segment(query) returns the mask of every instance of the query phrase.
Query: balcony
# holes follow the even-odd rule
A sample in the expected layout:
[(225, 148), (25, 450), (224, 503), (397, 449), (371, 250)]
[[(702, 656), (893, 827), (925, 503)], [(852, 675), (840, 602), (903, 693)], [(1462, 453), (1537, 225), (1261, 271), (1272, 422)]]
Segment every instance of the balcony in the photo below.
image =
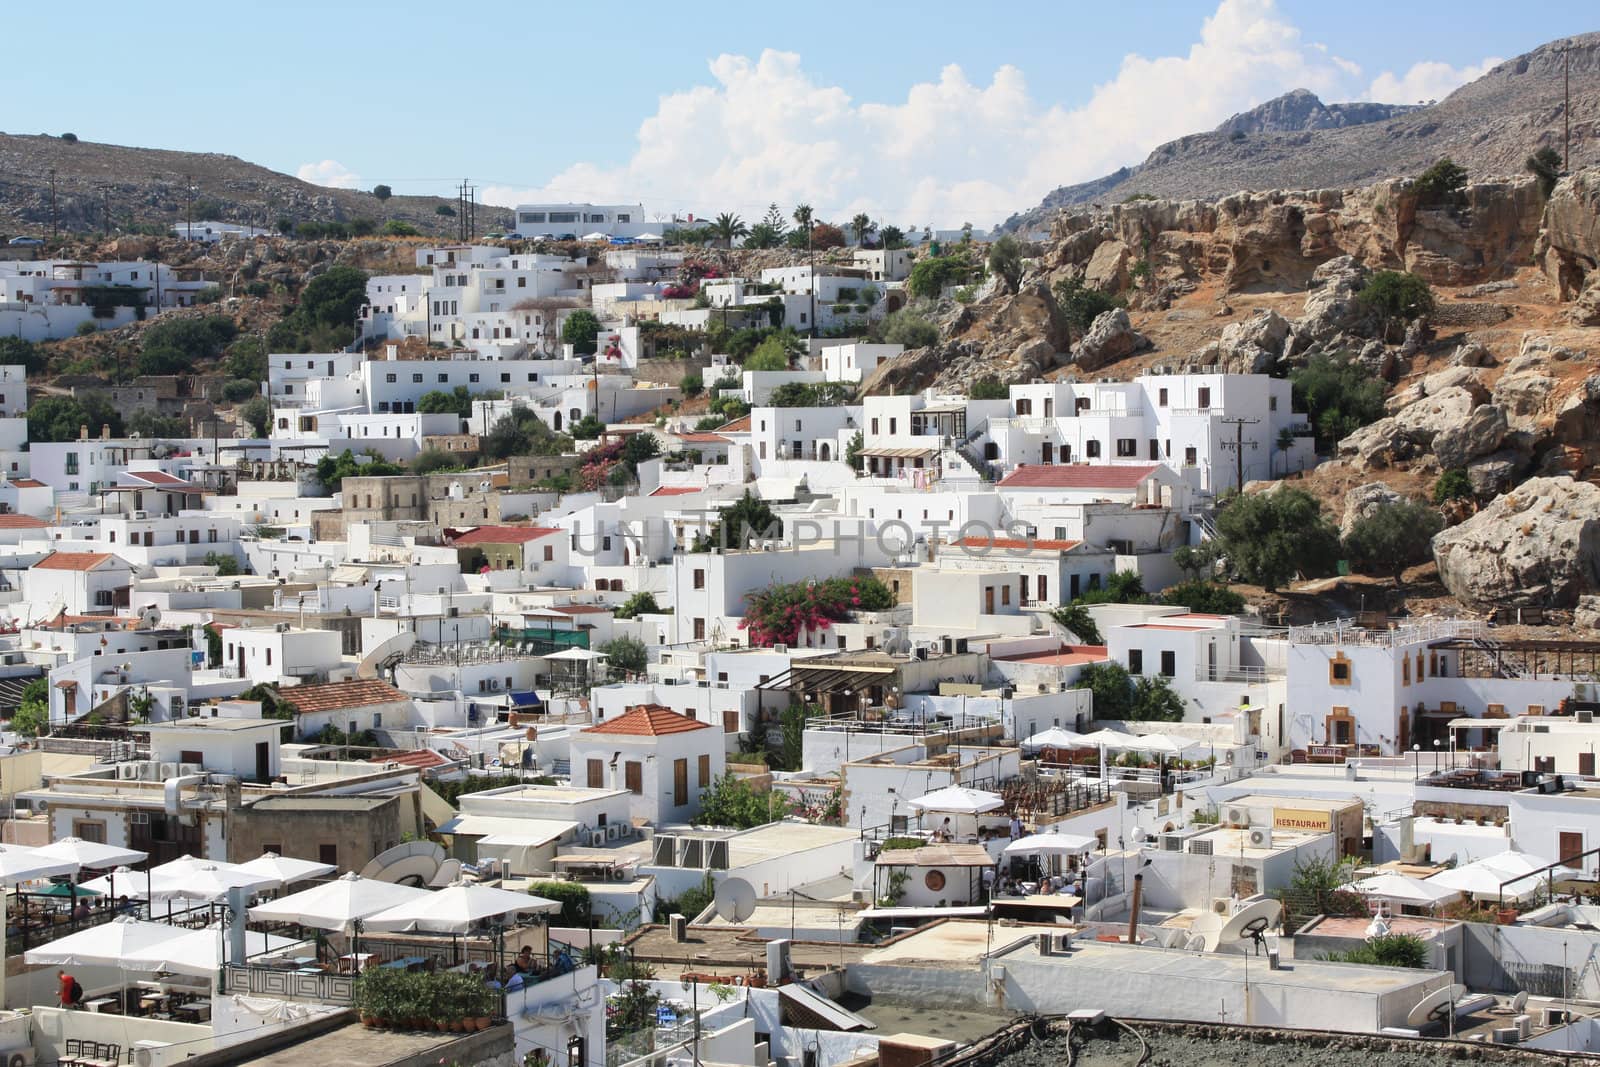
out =
[(1258, 665), (1237, 665), (1230, 667), (1211, 667), (1197, 666), (1194, 679), (1198, 682), (1217, 682), (1253, 685), (1263, 684), (1271, 680), (1284, 677), (1285, 672), (1282, 668)]

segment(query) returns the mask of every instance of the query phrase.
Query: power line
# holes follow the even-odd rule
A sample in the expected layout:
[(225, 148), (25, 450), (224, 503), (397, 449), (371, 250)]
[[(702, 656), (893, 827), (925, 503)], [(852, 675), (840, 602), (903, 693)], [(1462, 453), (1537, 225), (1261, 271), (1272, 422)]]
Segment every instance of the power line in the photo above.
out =
[[(1236, 455), (1236, 491), (1242, 492), (1244, 483), (1243, 472), (1243, 452), (1245, 444), (1243, 440), (1243, 426), (1259, 423), (1260, 418), (1233, 416), (1220, 419), (1221, 424), (1236, 426), (1236, 439), (1231, 442), (1225, 441), (1220, 443), (1223, 449), (1233, 450)], [(1257, 447), (1257, 443), (1253, 441), (1248, 443), (1252, 450)]]

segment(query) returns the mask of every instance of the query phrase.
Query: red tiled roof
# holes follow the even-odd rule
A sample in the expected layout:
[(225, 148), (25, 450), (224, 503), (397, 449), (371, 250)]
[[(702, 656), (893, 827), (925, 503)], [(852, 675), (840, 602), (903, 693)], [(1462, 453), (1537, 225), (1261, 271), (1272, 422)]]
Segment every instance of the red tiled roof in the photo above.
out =
[(645, 704), (634, 707), (617, 717), (586, 728), (583, 733), (635, 736), (657, 736), (711, 728), (710, 724), (693, 719), (656, 704)]
[(1159, 464), (1141, 465), (1073, 465), (1031, 465), (1018, 468), (998, 484), (1003, 488), (1116, 489), (1134, 489), (1155, 471)]
[(953, 542), (955, 547), (989, 549), (1057, 551), (1067, 551), (1078, 546), (1082, 542), (1073, 540), (1000, 538), (988, 537), (969, 537)]
[(745, 415), (716, 428), (718, 433), (739, 432), (747, 432), (751, 430), (752, 424), (750, 415)]
[(1142, 623), (1140, 624), (1134, 624), (1133, 628), (1140, 628), (1165, 631), (1196, 632), (1207, 628), (1196, 626), (1190, 626), (1172, 625), (1156, 623)]
[(649, 496), (676, 496), (694, 494), (704, 491), (704, 487), (686, 486), (660, 486), (650, 492)]
[(678, 439), (690, 443), (728, 443), (725, 438), (714, 432), (689, 432), (677, 434)]
[(34, 529), (46, 527), (48, 523), (41, 519), (29, 515), (14, 513), (0, 514), (0, 529)]
[(996, 658), (1004, 662), (1027, 663), (1042, 666), (1069, 666), (1101, 661), (1109, 659), (1108, 648), (1102, 645), (1066, 645), (1052, 652), (1030, 653)]
[(129, 477), (136, 478), (152, 484), (190, 487), (192, 484), (167, 472), (157, 470), (125, 471)]
[(553, 606), (549, 610), (559, 613), (571, 615), (595, 613), (609, 613), (613, 609), (600, 605), (575, 604)]
[(388, 683), (378, 679), (356, 679), (338, 682), (281, 688), (280, 695), (294, 706), (297, 712), (301, 714), (368, 707), (405, 701), (405, 695)]
[(112, 553), (86, 553), (57, 551), (35, 563), (32, 569), (84, 571), (92, 570), (109, 561), (119, 559)]
[(14, 486), (25, 488), (46, 488), (46, 484), (32, 478), (15, 478), (9, 481)]
[(387, 764), (392, 763), (423, 770), (427, 770), (447, 766), (453, 766), (453, 762), (432, 749), (425, 748), (414, 751), (370, 758), (366, 761), (377, 764)]
[(453, 545), (504, 544), (512, 544), (525, 543), (563, 532), (556, 528), (503, 526), (480, 526), (465, 532), (455, 534), (452, 541)]

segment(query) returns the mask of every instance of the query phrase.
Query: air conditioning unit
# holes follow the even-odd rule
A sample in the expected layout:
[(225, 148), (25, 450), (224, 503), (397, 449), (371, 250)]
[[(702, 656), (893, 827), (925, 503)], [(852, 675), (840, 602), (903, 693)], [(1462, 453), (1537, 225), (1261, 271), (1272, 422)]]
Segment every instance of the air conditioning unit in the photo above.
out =
[(776, 653), (781, 654), (787, 654), (789, 650), (787, 644), (783, 643), (777, 643), (772, 646), (772, 650)]
[(1213, 854), (1213, 842), (1208, 838), (1201, 838), (1191, 841), (1189, 847), (1189, 852), (1192, 854), (1209, 856)]
[(1249, 846), (1253, 848), (1272, 848), (1272, 829), (1265, 827), (1256, 827), (1248, 830), (1247, 839)]
[(619, 839), (620, 835), (620, 826), (617, 824), (609, 824), (604, 829), (605, 836), (608, 841), (614, 841)]
[(125, 762), (117, 764), (117, 776), (119, 780), (138, 780), (140, 773), (140, 765), (135, 762)]
[(1163, 834), (1160, 839), (1160, 845), (1161, 851), (1170, 852), (1182, 852), (1186, 838), (1183, 834)]
[(1230, 827), (1248, 827), (1251, 821), (1249, 810), (1243, 807), (1227, 807), (1224, 813), (1224, 823)]
[(160, 769), (160, 775), (163, 780), (175, 777), (179, 774), (179, 764), (175, 763), (164, 762), (159, 765)]
[(1232, 912), (1232, 903), (1231, 898), (1225, 897), (1219, 897), (1212, 900), (1212, 911), (1216, 914), (1225, 917), (1230, 917)]
[(136, 510), (132, 512), (132, 518), (136, 520), (145, 520), (149, 518), (148, 512), (144, 510)]
[(1591, 723), (1595, 720), (1593, 711), (1587, 710), (1580, 710), (1575, 712), (1575, 718), (1578, 723)]
[(589, 832), (588, 838), (588, 842), (591, 847), (597, 847), (604, 846), (607, 839), (605, 829), (597, 829)]

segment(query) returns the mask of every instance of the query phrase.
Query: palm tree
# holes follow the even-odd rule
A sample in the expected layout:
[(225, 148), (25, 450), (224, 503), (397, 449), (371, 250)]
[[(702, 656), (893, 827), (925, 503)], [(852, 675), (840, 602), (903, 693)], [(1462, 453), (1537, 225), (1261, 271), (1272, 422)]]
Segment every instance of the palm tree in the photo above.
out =
[(868, 215), (864, 213), (857, 213), (852, 220), (852, 227), (855, 233), (856, 243), (858, 247), (865, 245), (867, 236), (874, 227)]
[(1288, 427), (1282, 427), (1279, 432), (1276, 441), (1276, 449), (1285, 454), (1285, 468), (1283, 473), (1287, 476), (1287, 455), (1293, 449), (1296, 440), (1293, 430)]
[(794, 208), (793, 217), (798, 226), (806, 232), (808, 258), (811, 276), (810, 281), (810, 294), (809, 335), (814, 338), (817, 334), (816, 311), (816, 294), (814, 249), (812, 243), (812, 234), (814, 223), (814, 214), (811, 205), (802, 203)]
[(749, 228), (738, 215), (730, 213), (722, 213), (712, 222), (710, 228), (714, 237), (724, 242), (726, 247), (731, 248), (734, 240), (748, 235)]
[(797, 225), (809, 232), (814, 223), (814, 213), (810, 205), (802, 203), (795, 208), (792, 216)]

